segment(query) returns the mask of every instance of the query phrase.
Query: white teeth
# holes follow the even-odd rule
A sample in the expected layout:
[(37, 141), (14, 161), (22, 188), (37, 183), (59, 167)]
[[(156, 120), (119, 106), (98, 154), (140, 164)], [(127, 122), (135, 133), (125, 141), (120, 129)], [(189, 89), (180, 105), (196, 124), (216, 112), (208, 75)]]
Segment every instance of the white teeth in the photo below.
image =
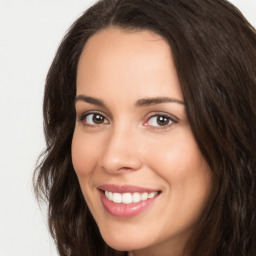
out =
[(152, 193), (148, 194), (148, 198), (154, 198), (152, 197), (156, 196), (157, 192), (150, 192)]
[(141, 199), (144, 201), (147, 200), (148, 196), (148, 194), (149, 193), (146, 192), (142, 193)]
[(114, 202), (115, 203), (122, 203), (127, 204), (136, 203), (142, 201), (146, 201), (144, 200), (150, 199), (154, 197), (159, 193), (157, 192), (153, 192), (149, 193), (145, 192), (141, 193), (137, 192), (133, 193), (115, 193), (107, 191), (105, 191), (105, 195), (109, 200)]
[(133, 192), (132, 199), (133, 203), (136, 203), (141, 201), (142, 199), (141, 200), (141, 195), (139, 193), (135, 192), (134, 194)]
[(113, 200), (113, 193), (112, 192), (108, 192), (108, 198), (111, 200)]
[(122, 203), (126, 204), (130, 204), (134, 201), (133, 200), (131, 193), (124, 193), (122, 196)]
[(117, 203), (121, 203), (122, 201), (122, 195), (119, 193), (113, 193), (113, 197), (112, 198), (113, 202)]

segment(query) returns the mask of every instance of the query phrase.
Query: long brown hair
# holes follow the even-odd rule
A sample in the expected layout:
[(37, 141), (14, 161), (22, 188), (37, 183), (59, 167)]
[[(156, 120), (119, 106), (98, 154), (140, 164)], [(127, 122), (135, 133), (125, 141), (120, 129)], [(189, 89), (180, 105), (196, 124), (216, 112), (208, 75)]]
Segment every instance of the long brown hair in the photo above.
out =
[(71, 160), (71, 144), (75, 121), (74, 101), (76, 93), (76, 73), (79, 57), (88, 38), (99, 31), (110, 26), (116, 26), (125, 30), (150, 30), (162, 36), (169, 42), (185, 99), (187, 113), (193, 133), (201, 150), (211, 169), (214, 177), (212, 194), (193, 235), (186, 248), (191, 256), (254, 256), (256, 251), (256, 79), (256, 32), (235, 6), (224, 0), (101, 0), (91, 7), (73, 24), (60, 45), (49, 71), (46, 81), (43, 107), (45, 135), (47, 147), (40, 159), (34, 175), (34, 186), (37, 197), (46, 199), (49, 204), (48, 218), (50, 231), (56, 242), (60, 255), (65, 256), (126, 255), (108, 247), (101, 237), (96, 224), (84, 200)]

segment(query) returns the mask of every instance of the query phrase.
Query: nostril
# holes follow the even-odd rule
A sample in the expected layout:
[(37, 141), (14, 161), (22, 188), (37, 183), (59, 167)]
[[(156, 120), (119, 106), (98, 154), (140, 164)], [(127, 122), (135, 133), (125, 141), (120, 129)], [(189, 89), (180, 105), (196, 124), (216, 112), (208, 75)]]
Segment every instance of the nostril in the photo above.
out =
[(123, 155), (125, 156), (121, 156), (114, 158), (107, 157), (105, 156), (100, 163), (100, 165), (104, 171), (110, 174), (117, 174), (121, 172), (126, 172), (139, 170), (140, 169), (142, 165), (140, 160), (139, 160), (137, 156), (127, 156)]

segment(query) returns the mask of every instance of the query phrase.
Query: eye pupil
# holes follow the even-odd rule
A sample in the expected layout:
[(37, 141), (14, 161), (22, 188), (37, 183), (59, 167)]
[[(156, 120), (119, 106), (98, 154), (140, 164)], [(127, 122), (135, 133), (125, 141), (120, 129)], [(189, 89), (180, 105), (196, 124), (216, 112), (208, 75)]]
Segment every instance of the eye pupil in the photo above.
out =
[(167, 125), (169, 123), (169, 119), (168, 118), (163, 116), (159, 116), (157, 119), (157, 124), (161, 126)]
[(98, 114), (94, 114), (93, 117), (93, 122), (96, 124), (100, 124), (104, 122), (104, 117), (102, 115)]

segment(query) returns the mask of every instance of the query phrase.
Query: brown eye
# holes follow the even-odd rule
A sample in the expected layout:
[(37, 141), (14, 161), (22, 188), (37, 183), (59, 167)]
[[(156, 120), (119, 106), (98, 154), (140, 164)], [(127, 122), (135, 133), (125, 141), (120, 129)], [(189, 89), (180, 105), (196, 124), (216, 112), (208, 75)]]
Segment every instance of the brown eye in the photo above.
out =
[(163, 126), (168, 125), (170, 120), (169, 119), (169, 118), (162, 116), (158, 116), (157, 119), (157, 123), (159, 126)]
[(147, 122), (147, 125), (154, 127), (168, 127), (173, 123), (175, 122), (170, 118), (170, 117), (162, 115), (155, 115), (151, 117), (150, 117)]
[(99, 114), (93, 114), (93, 118), (92, 118), (94, 123), (97, 124), (99, 124), (104, 123), (105, 118), (101, 115)]
[(83, 119), (83, 121), (85, 124), (92, 125), (97, 125), (101, 124), (108, 123), (108, 122), (104, 116), (98, 113), (92, 113), (85, 115)]

